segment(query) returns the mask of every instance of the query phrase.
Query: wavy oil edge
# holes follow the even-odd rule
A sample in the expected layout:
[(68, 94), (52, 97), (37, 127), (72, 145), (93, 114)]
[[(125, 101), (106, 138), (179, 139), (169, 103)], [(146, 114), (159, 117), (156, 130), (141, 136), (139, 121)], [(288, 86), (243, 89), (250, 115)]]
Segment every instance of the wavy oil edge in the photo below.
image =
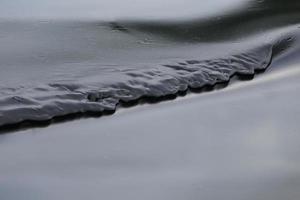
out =
[(264, 73), (267, 68), (272, 64), (273, 57), (271, 57), (270, 61), (264, 69), (255, 69), (253, 74), (244, 74), (237, 72), (233, 73), (229, 78), (228, 81), (221, 81), (214, 84), (207, 84), (200, 87), (194, 88), (188, 86), (186, 90), (179, 90), (175, 93), (157, 97), (153, 96), (146, 96), (144, 95), (136, 99), (128, 101), (119, 100), (114, 109), (110, 110), (96, 111), (91, 111), (77, 112), (60, 115), (54, 116), (48, 119), (44, 120), (24, 120), (16, 123), (12, 123), (6, 124), (0, 126), (0, 135), (32, 128), (44, 128), (49, 126), (53, 124), (57, 124), (75, 120), (87, 118), (99, 118), (105, 116), (113, 115), (120, 108), (130, 108), (138, 105), (149, 104), (153, 104), (173, 100), (179, 97), (185, 96), (191, 93), (197, 93), (199, 94), (217, 90), (220, 90), (217, 87), (221, 86), (221, 89), (226, 88), (235, 76), (241, 81), (252, 80), (257, 74)]
[(85, 118), (99, 118), (104, 116), (108, 116), (114, 114), (120, 108), (128, 108), (139, 105), (146, 104), (152, 104), (167, 101), (173, 100), (179, 97), (185, 96), (191, 93), (195, 94), (196, 93), (200, 94), (221, 89), (226, 88), (235, 77), (240, 81), (245, 81), (254, 79), (256, 75), (263, 73), (271, 66), (273, 61), (275, 57), (279, 56), (282, 52), (287, 50), (289, 47), (281, 51), (276, 50), (277, 46), (280, 46), (281, 41), (286, 41), (290, 42), (291, 37), (285, 37), (284, 39), (280, 39), (279, 42), (272, 44), (270, 50), (270, 57), (268, 61), (262, 69), (262, 67), (254, 68), (253, 73), (246, 73), (235, 72), (229, 76), (228, 80), (218, 80), (213, 84), (208, 83), (199, 87), (191, 87), (189, 84), (185, 90), (178, 90), (174, 93), (172, 93), (162, 96), (151, 96), (143, 95), (135, 99), (127, 101), (123, 101), (120, 98), (113, 109), (104, 109), (101, 111), (86, 111), (72, 112), (65, 114), (52, 116), (48, 119), (34, 120), (24, 120), (14, 123), (9, 123), (0, 125), (0, 135), (26, 130), (32, 128), (45, 128), (53, 124), (57, 124)]

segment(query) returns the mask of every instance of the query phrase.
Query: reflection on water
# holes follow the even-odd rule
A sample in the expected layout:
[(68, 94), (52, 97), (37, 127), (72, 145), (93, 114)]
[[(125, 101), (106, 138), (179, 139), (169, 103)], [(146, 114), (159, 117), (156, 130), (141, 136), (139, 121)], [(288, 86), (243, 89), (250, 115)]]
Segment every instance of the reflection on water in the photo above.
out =
[(22, 19), (26, 18), (43, 19), (73, 19), (84, 20), (88, 19), (107, 20), (111, 20), (128, 18), (135, 19), (159, 19), (166, 18), (180, 20), (181, 18), (198, 16), (202, 17), (222, 12), (225, 10), (231, 10), (244, 5), (247, 0), (218, 0), (208, 1), (186, 0), (104, 0), (68, 0), (66, 1), (54, 0), (1, 0), (0, 5), (0, 18)]

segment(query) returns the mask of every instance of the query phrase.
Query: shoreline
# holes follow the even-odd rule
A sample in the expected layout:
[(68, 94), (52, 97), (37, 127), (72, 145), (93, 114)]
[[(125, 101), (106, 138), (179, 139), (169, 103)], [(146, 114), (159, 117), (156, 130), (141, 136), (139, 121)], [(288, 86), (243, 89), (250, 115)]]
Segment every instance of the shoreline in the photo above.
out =
[[(198, 87), (192, 88), (189, 84), (186, 90), (179, 90), (175, 93), (157, 97), (151, 96), (142, 96), (137, 99), (127, 101), (119, 100), (114, 109), (109, 110), (97, 111), (89, 111), (70, 113), (62, 115), (55, 116), (49, 119), (35, 120), (25, 120), (16, 123), (6, 124), (0, 126), (0, 135), (5, 134), (11, 133), (16, 131), (20, 131), (32, 128), (38, 128), (47, 127), (53, 124), (61, 123), (76, 120), (87, 118), (100, 118), (100, 117), (112, 115), (120, 109), (124, 108), (128, 108), (144, 104), (153, 104), (171, 100), (191, 94), (200, 94), (208, 92), (215, 91), (225, 88), (232, 83), (254, 80), (256, 75), (264, 74), (266, 70), (270, 70), (278, 61), (282, 64), (290, 62), (294, 59), (285, 59), (280, 58), (282, 53), (286, 53), (285, 51), (290, 52), (286, 54), (293, 52), (293, 48), (286, 47), (293, 40), (289, 39), (284, 39), (280, 41), (283, 43), (278, 43), (277, 46), (272, 48), (278, 49), (273, 52), (269, 62), (264, 66), (266, 67), (259, 66), (255, 68), (253, 73), (244, 73), (236, 72), (229, 77), (227, 81), (221, 80), (215, 81), (215, 84), (208, 84)], [(287, 40), (288, 44), (284, 41)], [(274, 58), (275, 62), (272, 62)], [(297, 53), (298, 56), (298, 50)]]

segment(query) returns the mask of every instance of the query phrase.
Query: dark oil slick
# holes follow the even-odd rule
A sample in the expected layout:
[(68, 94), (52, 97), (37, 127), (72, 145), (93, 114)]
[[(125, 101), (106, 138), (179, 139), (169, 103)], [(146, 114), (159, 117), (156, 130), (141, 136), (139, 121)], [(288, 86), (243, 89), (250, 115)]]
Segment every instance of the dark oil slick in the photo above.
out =
[(299, 30), (296, 25), (299, 21), (299, 3), (293, 0), (285, 1), (273, 0), (248, 2), (238, 8), (221, 13), (217, 12), (206, 17), (178, 18), (154, 20), (148, 19), (121, 19), (116, 21), (67, 19), (62, 20), (49, 18), (48, 20), (9, 18), (5, 15), (0, 21), (0, 72), (0, 126), (9, 125), (27, 121), (42, 121), (49, 120), (54, 117), (80, 113), (97, 113), (114, 111), (118, 103), (132, 101), (146, 97), (160, 97), (177, 94), (190, 88), (198, 88), (228, 81), (234, 74), (252, 75), (258, 70), (265, 70), (280, 51), (289, 49)]

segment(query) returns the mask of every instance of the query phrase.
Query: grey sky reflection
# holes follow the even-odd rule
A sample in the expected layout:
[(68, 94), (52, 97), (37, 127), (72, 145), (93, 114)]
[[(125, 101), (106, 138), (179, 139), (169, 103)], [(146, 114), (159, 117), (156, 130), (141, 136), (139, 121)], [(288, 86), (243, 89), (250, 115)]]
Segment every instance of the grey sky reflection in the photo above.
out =
[(21, 19), (27, 18), (48, 19), (87, 19), (112, 20), (121, 18), (140, 19), (156, 19), (167, 18), (176, 19), (184, 17), (201, 17), (221, 12), (225, 10), (236, 8), (244, 4), (248, 0), (217, 0), (209, 1), (187, 0), (105, 0), (66, 0), (68, 1), (52, 0), (2, 0), (0, 3), (0, 18)]

